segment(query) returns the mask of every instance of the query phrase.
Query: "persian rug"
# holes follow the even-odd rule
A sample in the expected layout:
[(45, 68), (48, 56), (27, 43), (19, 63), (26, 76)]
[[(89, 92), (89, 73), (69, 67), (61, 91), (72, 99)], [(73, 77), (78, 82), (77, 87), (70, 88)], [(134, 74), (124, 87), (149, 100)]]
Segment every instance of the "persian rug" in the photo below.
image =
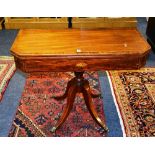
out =
[(15, 65), (13, 57), (5, 56), (0, 56), (0, 102), (6, 89), (9, 82), (9, 81), (13, 75), (15, 71)]
[[(51, 133), (50, 130), (56, 123), (59, 119), (61, 115), (66, 104), (66, 99), (59, 101), (56, 100), (52, 97), (63, 95), (68, 81), (74, 76), (72, 73), (62, 73), (41, 73), (29, 74), (27, 78), (25, 88), (21, 98), (20, 104), (19, 106), (9, 134), (10, 137), (40, 137), (44, 136), (49, 137), (55, 136), (58, 137), (85, 137), (89, 136), (94, 137), (106, 136), (102, 129), (95, 122), (88, 111), (86, 106), (84, 102), (83, 96), (81, 94), (77, 94), (73, 106), (73, 108), (67, 119), (61, 127), (55, 133)], [(89, 80), (91, 88), (94, 93), (100, 93), (100, 89), (98, 75), (96, 72), (90, 72), (84, 74), (85, 78)], [(100, 118), (104, 121), (103, 109), (102, 96), (93, 99), (93, 103), (98, 114)]]
[(109, 71), (108, 73), (114, 99), (118, 113), (120, 117), (120, 121), (124, 132), (124, 136), (128, 136), (132, 137), (134, 136), (139, 137), (148, 137), (155, 136), (155, 68), (143, 68), (139, 70), (121, 71)]

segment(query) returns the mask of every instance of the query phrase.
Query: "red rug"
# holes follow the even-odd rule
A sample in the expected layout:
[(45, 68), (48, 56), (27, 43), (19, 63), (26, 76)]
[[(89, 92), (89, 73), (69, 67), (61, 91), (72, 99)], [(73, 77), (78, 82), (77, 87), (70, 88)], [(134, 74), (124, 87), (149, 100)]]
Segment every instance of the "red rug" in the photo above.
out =
[(13, 75), (15, 71), (15, 65), (13, 57), (4, 56), (0, 56), (0, 100), (1, 102), (4, 93), (6, 89), (9, 82), (9, 81)]
[[(9, 136), (13, 137), (17, 136), (18, 137), (37, 137), (46, 136), (50, 137), (54, 136), (61, 137), (85, 137), (89, 136), (94, 137), (106, 136), (102, 129), (96, 124), (89, 113), (85, 104), (83, 98), (81, 94), (77, 94), (74, 104), (73, 108), (67, 119), (63, 125), (57, 130), (56, 134), (51, 134), (50, 130), (56, 123), (60, 117), (61, 114), (66, 103), (66, 99), (61, 101), (57, 101), (52, 97), (62, 95), (65, 91), (66, 86), (68, 81), (73, 77), (73, 73), (50, 73), (36, 74), (38, 73), (29, 75), (27, 78), (25, 87), (15, 118), (13, 122)], [(100, 91), (98, 75), (96, 72), (85, 73), (85, 78), (89, 80), (91, 88), (94, 93), (99, 93)], [(93, 99), (93, 102), (97, 112), (98, 112), (100, 118), (104, 121), (103, 111), (103, 107), (102, 98), (98, 97)]]

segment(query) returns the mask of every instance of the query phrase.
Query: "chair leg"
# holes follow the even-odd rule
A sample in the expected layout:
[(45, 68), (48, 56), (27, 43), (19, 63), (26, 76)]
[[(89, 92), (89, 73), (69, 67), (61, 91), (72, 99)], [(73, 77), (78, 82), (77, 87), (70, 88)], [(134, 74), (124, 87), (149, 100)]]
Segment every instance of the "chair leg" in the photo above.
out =
[(90, 88), (89, 83), (87, 80), (84, 84), (82, 91), (84, 98), (85, 102), (90, 113), (93, 118), (100, 127), (104, 129), (104, 131), (106, 131), (107, 133), (108, 129), (106, 126), (99, 117), (92, 103), (91, 92)]
[(76, 94), (77, 90), (76, 85), (73, 85), (69, 88), (68, 89), (67, 104), (62, 115), (56, 125), (49, 131), (54, 132), (59, 128), (60, 128), (60, 126), (64, 123), (68, 116), (73, 106), (73, 104)]

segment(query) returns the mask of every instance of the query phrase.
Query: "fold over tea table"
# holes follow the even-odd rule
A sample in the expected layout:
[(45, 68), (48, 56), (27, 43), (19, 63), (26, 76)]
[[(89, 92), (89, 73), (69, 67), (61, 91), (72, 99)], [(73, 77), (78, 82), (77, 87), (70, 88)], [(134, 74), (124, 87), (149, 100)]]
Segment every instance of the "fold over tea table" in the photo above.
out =
[(146, 59), (150, 49), (150, 47), (141, 35), (136, 29), (111, 29), (89, 30), (70, 29), (62, 30), (51, 30), (29, 29), (20, 30), (11, 48), (11, 52), (14, 56), (17, 69), (18, 68), (24, 72), (28, 73), (35, 72), (66, 72), (70, 71), (75, 73), (75, 77), (69, 81), (64, 95), (59, 97), (55, 97), (56, 100), (67, 98), (67, 104), (60, 118), (55, 126), (50, 130), (53, 132), (57, 130), (61, 126), (68, 116), (73, 105), (76, 93), (82, 93), (86, 104), (89, 111), (91, 115), (98, 125), (104, 129), (104, 131), (108, 131), (108, 129), (98, 116), (98, 115), (93, 106), (92, 101), (92, 97), (98, 97), (91, 92), (88, 80), (84, 79), (83, 74), (86, 71), (112, 70), (129, 69), (138, 69), (145, 65)]

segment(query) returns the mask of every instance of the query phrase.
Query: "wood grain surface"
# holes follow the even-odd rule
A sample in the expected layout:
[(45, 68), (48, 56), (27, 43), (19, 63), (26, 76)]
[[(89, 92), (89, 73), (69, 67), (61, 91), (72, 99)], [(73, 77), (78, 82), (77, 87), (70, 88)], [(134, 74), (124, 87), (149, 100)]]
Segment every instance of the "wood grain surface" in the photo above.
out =
[(136, 17), (98, 17), (94, 18), (90, 17), (73, 17), (72, 20), (72, 28), (79, 28), (86, 29), (103, 28), (136, 28), (137, 24), (137, 22)]
[(146, 60), (150, 47), (146, 41), (136, 29), (111, 29), (89, 30), (79, 30), (75, 29), (59, 30), (44, 30), (24, 29), (19, 32), (16, 39), (14, 43), (11, 48), (11, 52), (15, 57), (17, 67), (26, 72), (43, 71), (75, 71), (92, 70), (96, 70), (107, 69), (105, 70), (114, 69), (125, 69), (140, 68), (145, 64)]

